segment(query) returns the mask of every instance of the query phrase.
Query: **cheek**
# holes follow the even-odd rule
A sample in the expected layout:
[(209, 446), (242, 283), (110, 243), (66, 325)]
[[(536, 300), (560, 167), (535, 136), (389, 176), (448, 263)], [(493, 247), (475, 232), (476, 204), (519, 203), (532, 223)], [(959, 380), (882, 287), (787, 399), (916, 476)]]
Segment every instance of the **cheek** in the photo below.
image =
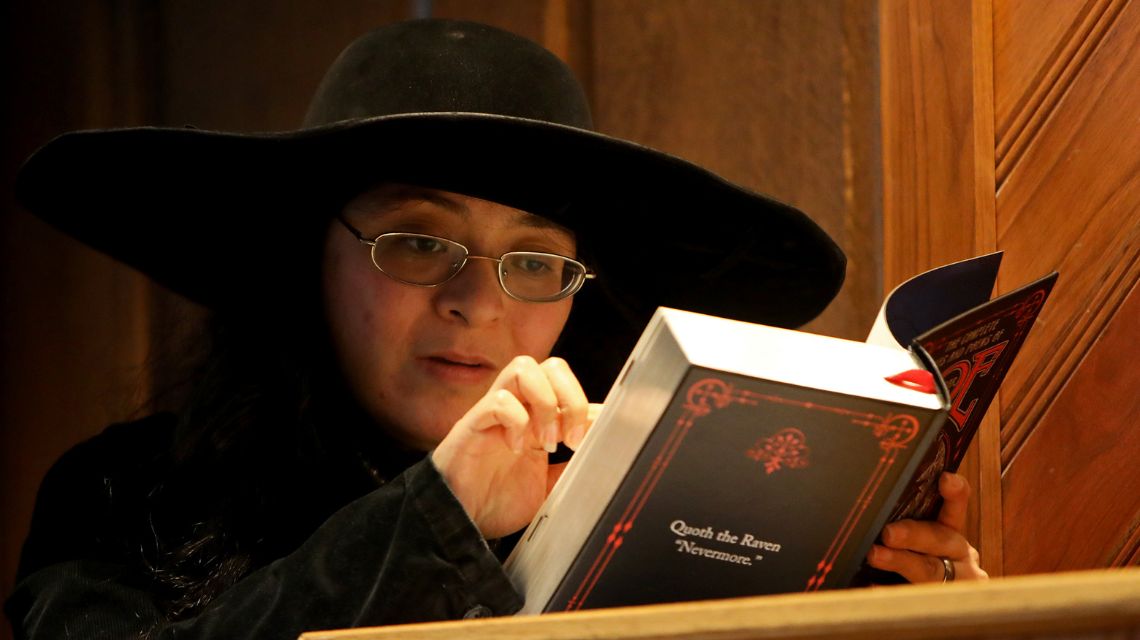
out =
[(402, 332), (411, 322), (402, 322), (394, 312), (407, 306), (399, 301), (400, 291), (394, 290), (398, 285), (377, 273), (370, 263), (352, 260), (352, 256), (333, 252), (329, 257), (324, 275), (325, 307), (327, 320), (342, 370), (349, 384), (359, 397), (362, 392), (377, 393), (377, 383), (383, 374), (385, 355), (402, 342)]
[(564, 327), (569, 315), (571, 307), (570, 299), (556, 303), (545, 304), (530, 310), (526, 315), (526, 319), (516, 323), (516, 333), (520, 353), (531, 355), (540, 360), (548, 356)]

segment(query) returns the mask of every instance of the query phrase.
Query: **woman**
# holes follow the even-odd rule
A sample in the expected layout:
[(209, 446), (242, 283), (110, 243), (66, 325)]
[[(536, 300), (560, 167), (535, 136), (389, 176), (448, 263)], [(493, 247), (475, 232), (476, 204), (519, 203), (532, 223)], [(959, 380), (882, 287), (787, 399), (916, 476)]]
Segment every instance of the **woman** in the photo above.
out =
[[(358, 39), (334, 64), (317, 92), (302, 130), (268, 136), (147, 128), (70, 134), (53, 141), (29, 160), (19, 178), (18, 197), (36, 214), (213, 310), (211, 341), (183, 410), (115, 427), (66, 454), (44, 480), (8, 613), (20, 636), (294, 635), (306, 629), (508, 614), (521, 605), (491, 546), (529, 522), (560, 469), (546, 454), (559, 443), (577, 447), (592, 420), (588, 399), (606, 389), (652, 309), (662, 304), (790, 327), (805, 322), (825, 307), (842, 282), (843, 256), (813, 222), (790, 207), (736, 187), (682, 160), (592, 132), (584, 95), (564, 65), (536, 44), (485, 26), (453, 21), (419, 21), (387, 26)], [(984, 576), (962, 532), (967, 490), (959, 478), (946, 476), (942, 522), (891, 524), (870, 562), (914, 581)]]

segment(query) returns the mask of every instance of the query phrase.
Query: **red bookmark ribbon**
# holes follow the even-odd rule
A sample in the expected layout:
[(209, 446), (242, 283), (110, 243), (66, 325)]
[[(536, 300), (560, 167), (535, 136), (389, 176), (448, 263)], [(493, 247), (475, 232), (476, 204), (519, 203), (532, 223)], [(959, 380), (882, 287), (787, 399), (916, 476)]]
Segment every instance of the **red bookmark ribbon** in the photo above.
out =
[(886, 377), (886, 380), (896, 385), (906, 388), (930, 394), (934, 394), (936, 390), (934, 378), (931, 372), (923, 369), (912, 369), (895, 375)]

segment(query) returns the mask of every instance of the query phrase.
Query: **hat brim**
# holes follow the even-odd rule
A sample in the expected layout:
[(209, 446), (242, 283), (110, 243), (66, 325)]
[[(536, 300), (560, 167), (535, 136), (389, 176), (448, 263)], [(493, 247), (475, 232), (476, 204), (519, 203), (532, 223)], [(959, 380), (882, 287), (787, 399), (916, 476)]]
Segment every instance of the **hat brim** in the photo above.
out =
[(793, 207), (742, 188), (678, 157), (591, 131), (522, 118), (472, 113), (426, 113), (382, 116), (285, 133), (243, 134), (186, 129), (144, 128), (75, 132), (51, 140), (25, 163), (17, 180), (17, 198), (25, 207), (67, 233), (141, 271), (176, 292), (215, 309), (249, 302), (252, 292), (272, 288), (286, 255), (318, 246), (313, 240), (346, 201), (371, 185), (387, 181), (433, 187), (487, 199), (542, 215), (573, 230), (599, 278), (580, 292), (562, 347), (570, 355), (581, 344), (619, 353), (583, 366), (601, 370), (596, 389), (604, 389), (655, 307), (664, 305), (777, 326), (796, 327), (815, 317), (838, 292), (845, 274), (844, 254), (812, 220)]

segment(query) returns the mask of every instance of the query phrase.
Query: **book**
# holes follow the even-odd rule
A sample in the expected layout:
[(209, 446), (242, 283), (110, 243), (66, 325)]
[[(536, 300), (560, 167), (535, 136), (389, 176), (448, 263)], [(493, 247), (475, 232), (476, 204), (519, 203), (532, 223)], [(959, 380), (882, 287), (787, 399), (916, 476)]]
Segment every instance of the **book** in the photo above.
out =
[(863, 559), (888, 519), (936, 515), (938, 474), (955, 467), (1051, 289), (1056, 273), (990, 301), (1001, 254), (992, 254), (935, 269), (903, 283), (888, 296), (868, 342), (858, 342), (662, 308), (652, 318), (606, 398), (606, 406), (506, 562), (507, 574), (525, 598), (522, 614), (847, 587), (866, 577)]

